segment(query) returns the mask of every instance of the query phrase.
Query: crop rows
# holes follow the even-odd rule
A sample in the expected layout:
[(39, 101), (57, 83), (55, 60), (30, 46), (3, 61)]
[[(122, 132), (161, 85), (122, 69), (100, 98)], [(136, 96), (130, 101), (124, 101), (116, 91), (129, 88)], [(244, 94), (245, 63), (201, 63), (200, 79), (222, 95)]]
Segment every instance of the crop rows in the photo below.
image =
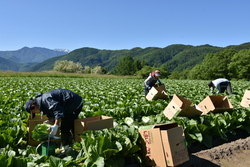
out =
[[(42, 161), (40, 156), (37, 161), (30, 155), (36, 155), (35, 148), (26, 145), (27, 123), (28, 113), (24, 111), (24, 103), (39, 92), (45, 92), (59, 88), (65, 88), (73, 91), (83, 97), (84, 101), (84, 106), (79, 116), (81, 118), (99, 115), (113, 116), (116, 125), (129, 128), (129, 127), (136, 128), (143, 125), (147, 125), (173, 122), (177, 122), (183, 126), (188, 146), (195, 142), (199, 142), (204, 144), (208, 147), (212, 146), (211, 140), (213, 136), (218, 136), (226, 140), (228, 133), (235, 133), (234, 129), (243, 129), (247, 132), (250, 132), (250, 113), (248, 109), (240, 107), (240, 102), (246, 89), (249, 89), (249, 82), (245, 81), (232, 81), (233, 91), (237, 94), (228, 96), (235, 109), (231, 112), (227, 112), (215, 114), (210, 114), (196, 118), (183, 118), (179, 117), (169, 120), (164, 116), (163, 111), (171, 100), (173, 94), (177, 94), (193, 102), (193, 105), (197, 104), (207, 96), (211, 94), (207, 86), (207, 81), (185, 80), (162, 80), (166, 87), (169, 98), (165, 100), (149, 101), (144, 97), (143, 79), (107, 78), (66, 78), (40, 77), (0, 77), (0, 127), (1, 131), (0, 140), (0, 162), (5, 163), (7, 167), (17, 163), (28, 164), (32, 166), (43, 163), (46, 167), (48, 160), (51, 164), (53, 160), (48, 158)], [(85, 160), (78, 157), (77, 161), (72, 160), (66, 160), (60, 163), (73, 163), (81, 164)]]

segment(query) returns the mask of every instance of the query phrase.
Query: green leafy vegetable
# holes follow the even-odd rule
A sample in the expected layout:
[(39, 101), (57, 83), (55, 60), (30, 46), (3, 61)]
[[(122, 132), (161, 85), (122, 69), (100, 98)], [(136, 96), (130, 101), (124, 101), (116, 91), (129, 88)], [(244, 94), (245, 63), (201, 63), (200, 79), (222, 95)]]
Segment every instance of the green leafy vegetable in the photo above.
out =
[(34, 140), (41, 141), (46, 141), (48, 138), (48, 134), (49, 136), (48, 130), (50, 126), (51, 125), (45, 124), (37, 124), (32, 132), (32, 137)]

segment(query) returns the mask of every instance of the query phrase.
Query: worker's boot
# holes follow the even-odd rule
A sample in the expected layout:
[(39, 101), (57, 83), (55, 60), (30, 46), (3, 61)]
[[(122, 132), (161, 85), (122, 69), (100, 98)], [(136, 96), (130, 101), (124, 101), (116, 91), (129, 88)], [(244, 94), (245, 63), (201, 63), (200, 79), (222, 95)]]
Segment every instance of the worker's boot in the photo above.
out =
[(61, 134), (61, 152), (62, 150), (61, 154), (58, 155), (58, 157), (63, 158), (66, 156), (67, 156), (67, 154), (71, 149), (70, 145), (72, 144), (72, 135), (70, 134)]

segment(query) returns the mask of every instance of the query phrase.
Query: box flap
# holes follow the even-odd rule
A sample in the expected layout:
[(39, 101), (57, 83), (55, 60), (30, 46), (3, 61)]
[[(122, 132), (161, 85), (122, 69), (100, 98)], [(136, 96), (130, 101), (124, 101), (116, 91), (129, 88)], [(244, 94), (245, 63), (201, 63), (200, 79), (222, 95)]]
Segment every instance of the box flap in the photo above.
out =
[(202, 114), (202, 111), (198, 110), (193, 106), (194, 107), (191, 106), (189, 107), (184, 110), (179, 111), (179, 114), (178, 112), (177, 116), (190, 117), (198, 116)]
[(207, 96), (202, 102), (198, 104), (198, 107), (202, 110), (204, 114), (207, 114), (209, 112), (220, 112), (233, 109), (233, 107), (229, 100), (227, 96)]
[(184, 134), (183, 129), (182, 127), (178, 127), (165, 131), (161, 131), (162, 140), (165, 154), (167, 162), (167, 166), (176, 166), (181, 164), (189, 160), (189, 156), (187, 148)]
[(176, 127), (178, 127), (178, 124), (174, 122), (174, 123), (159, 124), (152, 125), (142, 126), (138, 129), (154, 129), (159, 128), (161, 130), (166, 130)]
[(147, 100), (154, 100), (163, 99), (167, 99), (168, 97), (168, 95), (165, 91), (158, 87), (154, 86), (155, 87), (152, 87), (146, 96)]
[(157, 84), (155, 85), (156, 87), (161, 89), (162, 90), (166, 91), (165, 84), (161, 83), (163, 84)]
[(91, 117), (80, 119), (76, 119), (74, 122), (74, 133), (75, 141), (80, 142), (81, 140), (80, 135), (83, 134), (84, 131), (89, 130), (99, 130), (107, 128), (113, 128), (113, 118), (108, 116), (106, 116), (100, 115), (102, 116), (97, 116)]
[(250, 90), (246, 90), (241, 101), (240, 105), (243, 107), (250, 107)]
[(198, 110), (194, 107), (190, 106), (192, 103), (191, 101), (184, 98), (180, 96), (175, 94), (173, 97), (173, 98), (166, 108), (165, 108), (163, 112), (166, 117), (171, 120), (173, 117), (180, 116), (189, 117), (198, 116), (202, 114), (202, 112)]
[(89, 130), (99, 130), (107, 128), (112, 128), (113, 126), (113, 119), (101, 119), (103, 120), (92, 121), (86, 122), (86, 129)]
[(42, 123), (47, 120), (48, 120), (48, 117), (45, 115), (40, 116), (42, 115), (37, 115), (33, 118), (30, 118), (29, 116), (28, 121), (27, 125), (28, 123), (28, 127), (31, 122), (36, 122), (38, 125), (38, 123)]
[(181, 108), (181, 109), (185, 107), (189, 107), (192, 103), (192, 101), (188, 100), (183, 97), (176, 94), (175, 93), (172, 100)]

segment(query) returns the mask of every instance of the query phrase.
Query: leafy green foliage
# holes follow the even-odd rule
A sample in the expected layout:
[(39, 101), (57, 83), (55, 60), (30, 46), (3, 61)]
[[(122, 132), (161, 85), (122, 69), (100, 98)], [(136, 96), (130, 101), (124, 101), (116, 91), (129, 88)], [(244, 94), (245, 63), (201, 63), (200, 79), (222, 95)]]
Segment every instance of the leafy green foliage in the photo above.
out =
[(49, 133), (48, 128), (49, 130), (50, 125), (46, 124), (37, 124), (34, 128), (34, 130), (32, 132), (32, 138), (38, 141), (44, 141), (48, 140)]
[(119, 126), (109, 130), (105, 129), (96, 131), (88, 131), (83, 134), (81, 144), (85, 154), (84, 154), (86, 158), (84, 162), (85, 167), (95, 165), (93, 164), (98, 164), (98, 166), (110, 166), (114, 167), (115, 166), (119, 167), (120, 166), (124, 166), (125, 158), (131, 156), (135, 158), (140, 159), (138, 155), (141, 149), (139, 148), (140, 142), (139, 133), (137, 129), (132, 127), (123, 126)]
[[(170, 97), (165, 100), (149, 101), (144, 97), (143, 83), (144, 79), (118, 78), (88, 78), (46, 77), (0, 77), (0, 83), (0, 162), (5, 165), (22, 164), (27, 164), (30, 166), (48, 166), (52, 165), (63, 166), (82, 166), (85, 161), (90, 166), (117, 164), (124, 163), (126, 158), (133, 156), (140, 162), (140, 151), (141, 145), (138, 134), (137, 127), (148, 125), (176, 122), (183, 127), (188, 146), (198, 143), (203, 144), (208, 147), (213, 147), (213, 139), (220, 138), (227, 141), (228, 134), (236, 134), (237, 130), (241, 130), (250, 133), (250, 110), (240, 106), (240, 102), (246, 89), (250, 87), (248, 81), (232, 81), (233, 92), (236, 94), (227, 96), (234, 107), (234, 111), (228, 111), (221, 113), (211, 113), (197, 117), (190, 118), (178, 117), (170, 120), (162, 113), (171, 100), (172, 94), (177, 94), (197, 104), (207, 96), (211, 94), (207, 86), (207, 80), (176, 80), (164, 79), (160, 80), (166, 85), (166, 90)], [(117, 127), (116, 128), (97, 131), (87, 132), (82, 137), (87, 140), (83, 143), (74, 144), (74, 150), (68, 154), (66, 158), (61, 159), (51, 156), (42, 156), (38, 155), (33, 147), (27, 145), (27, 119), (29, 114), (24, 109), (25, 102), (39, 92), (45, 92), (59, 87), (69, 89), (84, 97), (84, 105), (80, 117), (82, 118), (100, 115), (112, 116)], [(126, 123), (125, 118), (133, 120), (130, 124)]]
[(232, 60), (229, 65), (228, 67), (231, 73), (230, 74), (232, 77), (241, 79), (245, 79), (249, 80), (250, 78), (250, 48), (249, 50), (245, 49), (246, 50), (241, 50), (241, 51), (233, 55)]

